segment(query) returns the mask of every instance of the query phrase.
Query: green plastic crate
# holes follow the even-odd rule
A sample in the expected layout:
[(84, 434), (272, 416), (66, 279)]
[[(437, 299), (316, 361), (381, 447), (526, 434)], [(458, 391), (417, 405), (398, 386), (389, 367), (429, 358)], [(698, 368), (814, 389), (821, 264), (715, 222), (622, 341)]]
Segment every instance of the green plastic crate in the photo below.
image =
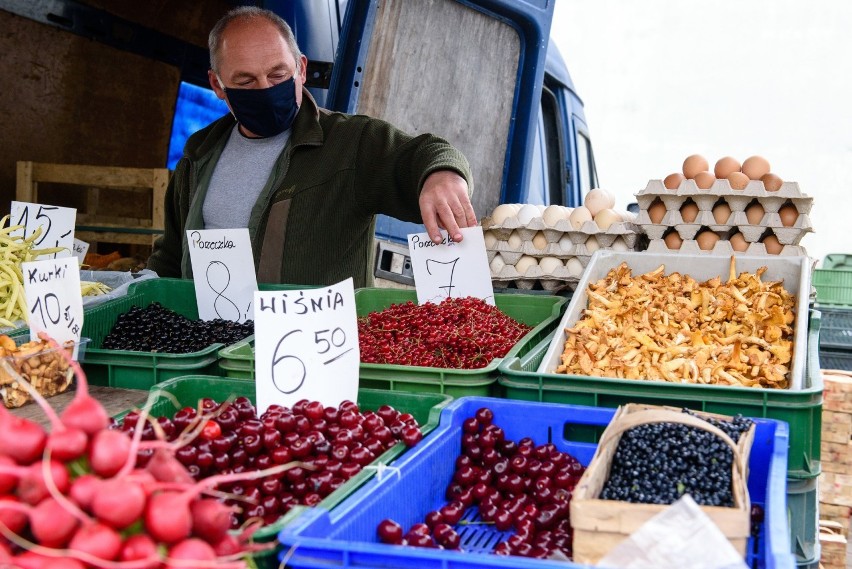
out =
[(835, 269), (852, 270), (852, 254), (835, 253), (826, 255), (823, 261), (823, 269)]
[(507, 398), (513, 399), (603, 407), (617, 407), (628, 402), (681, 407), (713, 413), (768, 418), (787, 422), (790, 427), (790, 445), (788, 457), (788, 477), (808, 477), (819, 473), (823, 391), (823, 383), (818, 353), (819, 343), (820, 313), (812, 310), (808, 337), (807, 368), (801, 391), (680, 384), (664, 382), (598, 378), (593, 377), (536, 372), (549, 346), (551, 335), (522, 357), (506, 357), (499, 367), (500, 375), (499, 382)]
[[(194, 284), (193, 280), (160, 278), (147, 280), (130, 285), (127, 295), (95, 307), (85, 313), (83, 336), (91, 338), (84, 369), (91, 384), (132, 389), (149, 389), (155, 385), (172, 378), (187, 375), (202, 375), (219, 373), (218, 352), (224, 344), (213, 344), (202, 350), (186, 354), (172, 354), (123, 350), (109, 350), (101, 348), (103, 341), (119, 317), (133, 306), (145, 307), (155, 301), (187, 318), (197, 320), (198, 316)], [(297, 287), (293, 285), (264, 285), (259, 285), (260, 290), (289, 290)]]
[(829, 305), (852, 306), (852, 270), (844, 269), (814, 269), (812, 276), (812, 283), (817, 293), (816, 301), (818, 305)]
[[(445, 393), (455, 397), (496, 395), (497, 371), (501, 359), (497, 358), (484, 368), (469, 370), (464, 370), (398, 365), (361, 363), (360, 368), (360, 387), (416, 392)], [(496, 306), (507, 315), (521, 322), (533, 327), (508, 353), (506, 357), (521, 356), (555, 328), (567, 303), (570, 298), (551, 295), (497, 294), (495, 298)], [(367, 316), (370, 312), (380, 311), (394, 304), (417, 301), (416, 292), (412, 290), (373, 288), (363, 288), (355, 291), (357, 317)], [(249, 338), (220, 350), (220, 365), (227, 376), (249, 379), (253, 378), (254, 349), (253, 338)]]
[[(255, 402), (255, 384), (240, 379), (199, 375), (187, 375), (162, 382), (151, 389), (151, 396), (156, 398), (150, 410), (151, 416), (171, 416), (182, 406), (196, 406), (199, 399), (208, 397), (220, 402), (230, 397), (244, 396)], [(454, 399), (446, 394), (394, 392), (361, 388), (358, 392), (358, 405), (363, 410), (375, 410), (382, 405), (390, 405), (402, 412), (411, 413), (418, 422), (424, 435), (432, 431), (439, 423), (441, 410)], [(364, 469), (319, 503), (322, 508), (332, 509), (373, 476), (375, 472)], [(262, 542), (273, 541), (290, 516), (285, 515), (274, 524), (262, 528), (255, 533), (255, 540)], [(404, 443), (397, 443), (376, 459), (373, 464), (389, 464), (406, 450)], [(171, 397), (156, 395), (165, 391), (178, 401), (180, 407), (176, 407)], [(120, 420), (129, 410), (115, 416)], [(270, 553), (270, 560), (275, 559), (274, 554)]]
[(818, 501), (818, 475), (805, 478), (787, 478), (787, 515), (791, 541), (791, 551), (796, 557), (797, 566), (809, 566), (813, 564), (814, 560), (818, 561), (820, 557)]

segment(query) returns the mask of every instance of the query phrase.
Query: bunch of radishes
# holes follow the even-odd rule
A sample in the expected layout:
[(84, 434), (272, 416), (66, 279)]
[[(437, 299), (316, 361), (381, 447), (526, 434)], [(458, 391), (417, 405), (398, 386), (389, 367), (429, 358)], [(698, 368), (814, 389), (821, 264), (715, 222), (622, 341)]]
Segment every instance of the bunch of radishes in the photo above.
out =
[[(86, 379), (78, 364), (69, 360), (78, 379), (76, 397), (59, 417), (46, 401), (21, 379), (48, 416), (52, 427), (49, 432), (34, 422), (14, 416), (0, 404), (0, 432), (4, 433), (0, 450), (0, 568), (17, 567), (24, 569), (81, 569), (87, 567), (117, 569), (245, 567), (245, 559), (255, 546), (250, 544), (251, 524), (239, 533), (229, 532), (232, 509), (217, 498), (229, 496), (215, 490), (217, 485), (277, 474), (302, 463), (284, 464), (260, 471), (214, 476), (196, 483), (174, 455), (174, 450), (197, 436), (207, 420), (195, 422), (176, 441), (156, 440), (143, 442), (138, 434), (132, 438), (122, 431), (108, 429), (109, 418), (103, 407), (88, 395)], [(137, 452), (145, 447), (155, 449), (153, 456), (144, 469), (135, 468)], [(67, 353), (45, 337), (59, 352)], [(144, 409), (140, 420), (148, 420)]]

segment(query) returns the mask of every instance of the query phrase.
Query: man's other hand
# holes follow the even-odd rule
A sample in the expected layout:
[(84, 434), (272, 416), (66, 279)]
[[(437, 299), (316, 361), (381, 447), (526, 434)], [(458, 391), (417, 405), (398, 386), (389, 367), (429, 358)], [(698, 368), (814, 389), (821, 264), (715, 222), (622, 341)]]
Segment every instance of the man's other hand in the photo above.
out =
[(430, 238), (437, 244), (441, 242), (440, 228), (446, 229), (453, 240), (459, 242), (463, 239), (460, 229), (477, 225), (476, 217), (468, 195), (468, 186), (466, 180), (454, 171), (442, 170), (431, 173), (425, 180), (419, 199), (419, 204), (423, 221)]

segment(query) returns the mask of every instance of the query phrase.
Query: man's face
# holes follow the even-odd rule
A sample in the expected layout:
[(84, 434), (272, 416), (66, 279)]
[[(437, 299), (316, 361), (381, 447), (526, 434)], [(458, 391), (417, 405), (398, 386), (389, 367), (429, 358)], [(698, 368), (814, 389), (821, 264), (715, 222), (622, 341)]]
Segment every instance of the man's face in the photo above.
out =
[[(303, 55), (297, 63), (284, 38), (270, 22), (260, 19), (246, 21), (236, 21), (227, 26), (223, 33), (219, 54), (219, 77), (226, 88), (259, 89), (271, 87), (294, 77), (296, 102), (301, 106), (302, 98), (302, 86), (306, 78), (306, 59)], [(212, 88), (219, 98), (227, 101), (225, 91), (221, 88), (214, 72), (210, 69), (208, 76)]]

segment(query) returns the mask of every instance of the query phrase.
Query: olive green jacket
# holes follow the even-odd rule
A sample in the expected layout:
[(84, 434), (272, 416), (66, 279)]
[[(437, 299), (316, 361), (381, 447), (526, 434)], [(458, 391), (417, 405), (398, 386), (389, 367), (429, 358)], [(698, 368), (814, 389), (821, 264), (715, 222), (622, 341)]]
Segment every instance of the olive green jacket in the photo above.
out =
[[(270, 178), (251, 211), (249, 228), (258, 282), (316, 285), (329, 285), (353, 276), (355, 288), (372, 285), (373, 239), (376, 214), (385, 214), (402, 220), (422, 223), (418, 202), (420, 190), (427, 176), (438, 170), (454, 170), (465, 178), (472, 192), (473, 182), (467, 159), (446, 141), (429, 133), (413, 137), (380, 120), (360, 115), (349, 115), (318, 108), (310, 94), (303, 89), (303, 101), (294, 122), (291, 137), (274, 166)], [(163, 277), (191, 278), (191, 266), (185, 230), (203, 228), (202, 208), (213, 170), (236, 122), (229, 113), (191, 136), (172, 176), (165, 197), (165, 233), (156, 243), (147, 267)]]

